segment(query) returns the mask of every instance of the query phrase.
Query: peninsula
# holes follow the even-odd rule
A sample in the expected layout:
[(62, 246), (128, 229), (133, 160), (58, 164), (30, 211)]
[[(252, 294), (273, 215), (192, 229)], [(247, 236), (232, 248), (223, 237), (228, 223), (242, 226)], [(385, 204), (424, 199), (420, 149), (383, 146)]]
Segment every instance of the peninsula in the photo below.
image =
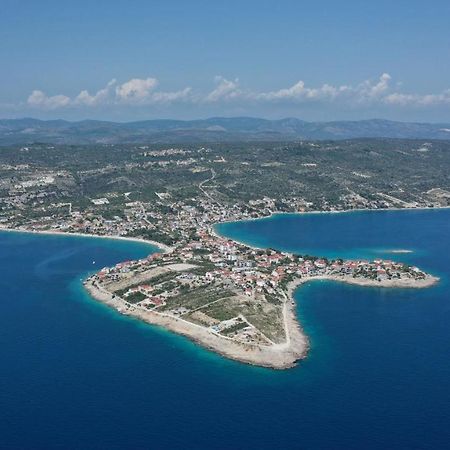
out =
[[(296, 285), (312, 280), (327, 279), (368, 286), (387, 287), (420, 288), (432, 285), (438, 279), (415, 267), (379, 259), (372, 261), (335, 260), (253, 248), (216, 235), (207, 221), (194, 233), (189, 241), (164, 253), (153, 254), (143, 260), (122, 262), (113, 267), (103, 269), (85, 281), (85, 286), (93, 297), (125, 314), (136, 317), (148, 323), (159, 325), (189, 338), (202, 345), (227, 357), (247, 363), (278, 369), (290, 368), (307, 354), (308, 340), (296, 319), (292, 292)], [(187, 224), (187, 218), (180, 218), (180, 224)]]
[[(268, 249), (253, 248), (218, 235), (214, 230), (216, 220), (240, 220), (238, 211), (230, 212), (218, 203), (204, 191), (201, 213), (199, 207), (180, 205), (175, 216), (162, 224), (160, 232), (165, 232), (165, 226), (178, 233), (180, 241), (171, 247), (160, 243), (160, 251), (140, 260), (120, 262), (113, 267), (105, 267), (85, 280), (84, 284), (91, 296), (122, 313), (165, 328), (189, 338), (205, 347), (232, 359), (251, 364), (278, 369), (291, 368), (308, 353), (308, 340), (296, 318), (293, 297), (295, 287), (308, 281), (325, 279), (367, 286), (413, 288), (429, 287), (438, 280), (416, 267), (377, 258), (373, 261), (330, 259), (306, 255), (300, 255)], [(68, 234), (55, 228), (48, 230), (23, 227), (19, 231)], [(140, 238), (102, 235), (95, 237), (107, 237), (145, 241)], [(85, 235), (71, 230), (72, 234)], [(147, 242), (158, 245), (155, 241)]]
[[(326, 279), (376, 287), (422, 288), (432, 285), (437, 279), (420, 268), (388, 260), (343, 260), (254, 248), (215, 234), (215, 224), (266, 217), (278, 212), (337, 212), (355, 209), (376, 209), (449, 207), (450, 191), (444, 169), (449, 154), (446, 142), (386, 141), (368, 141), (285, 144), (217, 146), (206, 147), (194, 145), (172, 148), (145, 145), (85, 147), (75, 148), (39, 144), (5, 150), (0, 157), (0, 188), (4, 195), (0, 199), (0, 228), (32, 232), (65, 233), (141, 240), (158, 245), (161, 252), (139, 261), (124, 261), (113, 267), (106, 267), (89, 277), (83, 284), (93, 297), (123, 313), (169, 329), (229, 358), (251, 364), (280, 369), (292, 367), (307, 354), (308, 340), (296, 318), (292, 293), (296, 285), (313, 280)], [(380, 177), (379, 173), (389, 173), (389, 177)], [(422, 146), (430, 151), (417, 152)]]

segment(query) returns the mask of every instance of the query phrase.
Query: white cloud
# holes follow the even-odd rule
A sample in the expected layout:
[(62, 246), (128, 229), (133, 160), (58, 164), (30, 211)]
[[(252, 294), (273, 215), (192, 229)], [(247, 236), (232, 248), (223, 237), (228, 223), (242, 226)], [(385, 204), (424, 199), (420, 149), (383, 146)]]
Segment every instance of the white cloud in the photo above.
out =
[(104, 88), (99, 90), (96, 94), (92, 95), (91, 96), (87, 90), (82, 90), (74, 100), (75, 104), (87, 105), (88, 106), (94, 106), (106, 102), (110, 98), (112, 87), (116, 84), (116, 80), (112, 79)]
[(171, 92), (154, 92), (151, 97), (150, 102), (153, 103), (171, 103), (177, 101), (183, 101), (187, 100), (191, 98), (192, 88), (188, 87), (179, 91)]
[(306, 86), (304, 81), (300, 80), (293, 86), (275, 91), (264, 92), (252, 94), (251, 97), (257, 100), (276, 101), (294, 101), (298, 102), (325, 101), (333, 101), (337, 99), (342, 99), (351, 102), (367, 102), (374, 101), (382, 97), (389, 89), (389, 82), (392, 78), (388, 73), (383, 73), (375, 84), (370, 80), (365, 81), (356, 86), (343, 85), (337, 86), (326, 84), (316, 88)]
[(254, 94), (251, 97), (257, 100), (266, 100), (270, 101), (291, 100), (297, 101), (312, 100), (332, 100), (349, 89), (345, 86), (337, 87), (325, 84), (318, 88), (306, 88), (304, 81), (300, 80), (295, 84), (293, 86), (275, 91), (266, 92)]
[(391, 87), (392, 77), (387, 73), (383, 73), (377, 80), (367, 80), (355, 85), (345, 85), (335, 86), (327, 83), (317, 87), (308, 87), (304, 81), (300, 80), (290, 87), (264, 92), (241, 89), (238, 79), (230, 80), (221, 76), (215, 76), (215, 88), (208, 93), (195, 92), (189, 87), (167, 92), (158, 90), (158, 79), (149, 77), (144, 79), (134, 78), (118, 85), (114, 78), (103, 88), (91, 95), (87, 90), (83, 90), (73, 98), (63, 95), (50, 96), (39, 90), (34, 90), (28, 98), (27, 103), (30, 107), (45, 109), (52, 109), (75, 107), (92, 107), (128, 105), (133, 106), (168, 105), (180, 102), (189, 102), (196, 104), (232, 102), (242, 108), (249, 104), (268, 103), (276, 102), (289, 104), (337, 102), (358, 107), (380, 105), (396, 107), (416, 106), (421, 107), (431, 107), (441, 105), (450, 105), (450, 89), (441, 93), (424, 95), (402, 92), (401, 83), (396, 83)]
[(422, 95), (412, 94), (392, 93), (384, 97), (383, 101), (387, 104), (401, 106), (422, 106), (424, 107), (429, 106), (446, 105), (450, 105), (450, 90), (447, 90), (439, 94), (430, 94)]
[(378, 83), (374, 84), (369, 80), (367, 80), (358, 86), (355, 91), (359, 97), (359, 100), (370, 100), (377, 99), (383, 96), (389, 89), (389, 84), (392, 77), (387, 73), (383, 73), (379, 78)]
[(131, 104), (140, 105), (163, 104), (169, 104), (175, 102), (193, 100), (192, 89), (187, 87), (180, 90), (171, 92), (157, 91), (158, 80), (154, 78), (141, 79), (135, 78), (127, 81), (122, 84), (118, 85), (116, 79), (112, 79), (106, 86), (92, 95), (86, 90), (82, 90), (78, 95), (73, 98), (63, 95), (57, 95), (50, 97), (40, 90), (34, 90), (27, 100), (28, 105), (36, 108), (47, 109), (52, 109), (72, 107), (91, 107), (108, 105)]
[(154, 90), (158, 83), (158, 82), (155, 78), (151, 78), (143, 79), (134, 78), (126, 82), (121, 85), (116, 87), (116, 95), (118, 100), (128, 102), (136, 102), (138, 103), (143, 101), (149, 97), (152, 90)]
[(239, 83), (238, 79), (233, 80), (229, 80), (221, 76), (216, 76), (215, 81), (217, 85), (215, 89), (205, 96), (204, 100), (208, 102), (216, 102), (222, 100), (228, 100), (240, 97), (242, 93), (239, 88)]
[(64, 95), (47, 96), (43, 91), (38, 90), (34, 90), (30, 95), (27, 100), (28, 105), (45, 109), (55, 109), (67, 106), (71, 102), (70, 98)]
[(388, 95), (384, 98), (384, 102), (388, 104), (405, 106), (405, 105), (413, 103), (417, 101), (418, 100), (415, 95), (407, 94), (395, 93), (393, 93)]

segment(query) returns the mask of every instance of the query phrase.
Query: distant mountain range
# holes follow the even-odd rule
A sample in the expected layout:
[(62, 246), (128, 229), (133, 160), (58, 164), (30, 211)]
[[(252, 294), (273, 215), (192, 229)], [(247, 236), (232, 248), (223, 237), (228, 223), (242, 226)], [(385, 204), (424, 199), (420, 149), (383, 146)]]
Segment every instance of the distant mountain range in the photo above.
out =
[(450, 124), (410, 123), (376, 119), (356, 121), (308, 122), (293, 118), (274, 120), (246, 117), (222, 118), (218, 117), (201, 120), (152, 120), (122, 123), (92, 120), (73, 122), (62, 120), (50, 120), (46, 121), (29, 118), (19, 119), (0, 119), (0, 145), (17, 144), (28, 144), (38, 142), (58, 144), (91, 144), (136, 143), (170, 143), (247, 141), (314, 140), (328, 140), (362, 138), (389, 138), (450, 139)]

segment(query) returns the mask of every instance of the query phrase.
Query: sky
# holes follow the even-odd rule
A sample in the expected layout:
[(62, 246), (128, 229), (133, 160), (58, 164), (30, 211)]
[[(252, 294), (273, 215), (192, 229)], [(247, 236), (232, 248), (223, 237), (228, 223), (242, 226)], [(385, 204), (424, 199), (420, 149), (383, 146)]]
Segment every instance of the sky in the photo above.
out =
[(0, 0), (0, 118), (28, 117), (75, 120), (92, 119), (126, 121), (161, 118), (193, 119), (217, 116), (248, 116), (272, 118), (294, 117), (317, 121), (381, 118), (406, 121), (450, 122), (450, 0), (417, 1), (304, 0), (229, 0), (225, 1), (183, 0), (94, 0)]

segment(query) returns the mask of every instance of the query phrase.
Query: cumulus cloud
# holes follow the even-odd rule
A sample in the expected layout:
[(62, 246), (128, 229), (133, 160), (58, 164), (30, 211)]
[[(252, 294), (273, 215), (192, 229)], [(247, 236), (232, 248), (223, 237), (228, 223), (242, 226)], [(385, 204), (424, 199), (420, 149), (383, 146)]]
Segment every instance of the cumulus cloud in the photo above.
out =
[(145, 79), (133, 78), (119, 85), (116, 79), (112, 79), (107, 85), (93, 94), (90, 94), (88, 90), (82, 90), (79, 94), (72, 98), (64, 95), (49, 96), (42, 91), (38, 90), (34, 90), (28, 98), (27, 103), (31, 107), (43, 109), (53, 109), (73, 107), (92, 107), (110, 105), (122, 105), (120, 104), (135, 105), (168, 104), (175, 102), (193, 100), (192, 89), (188, 87), (175, 91), (157, 91), (158, 81), (156, 78), (147, 78)]
[(39, 90), (34, 90), (30, 95), (27, 100), (27, 104), (33, 107), (38, 107), (44, 109), (56, 109), (70, 105), (71, 99), (64, 95), (47, 96), (43, 91)]
[(121, 101), (130, 102), (141, 102), (145, 100), (149, 97), (152, 90), (154, 90), (158, 83), (158, 81), (154, 78), (150, 78), (142, 79), (134, 78), (126, 82), (121, 85), (116, 87), (116, 94), (117, 98)]
[(45, 109), (52, 109), (76, 107), (95, 107), (109, 105), (147, 106), (152, 105), (168, 105), (180, 102), (189, 102), (193, 104), (220, 103), (232, 103), (242, 106), (258, 103), (286, 103), (286, 104), (339, 102), (343, 104), (359, 106), (382, 105), (396, 107), (404, 107), (408, 106), (427, 107), (450, 104), (450, 89), (440, 93), (423, 95), (401, 92), (399, 82), (394, 89), (391, 85), (392, 78), (388, 73), (384, 73), (376, 79), (364, 81), (355, 85), (338, 85), (324, 84), (317, 87), (309, 87), (302, 79), (291, 86), (275, 90), (259, 92), (241, 88), (238, 79), (231, 80), (221, 76), (215, 76), (215, 87), (207, 93), (195, 92), (189, 87), (174, 91), (162, 91), (158, 89), (159, 83), (157, 79), (150, 77), (142, 79), (134, 78), (119, 84), (114, 78), (104, 87), (92, 95), (85, 89), (73, 98), (63, 95), (49, 96), (41, 90), (34, 90), (28, 98), (27, 103), (30, 107)]
[(300, 101), (305, 100), (324, 100), (328, 99), (331, 100), (335, 98), (340, 94), (344, 92), (348, 89), (346, 86), (336, 87), (326, 84), (325, 84), (318, 88), (310, 88), (306, 87), (304, 81), (301, 80), (289, 88), (285, 88), (275, 91), (266, 92), (254, 94), (250, 96), (257, 100), (277, 101), (290, 100)]
[(116, 84), (116, 80), (112, 79), (105, 87), (99, 90), (96, 94), (92, 95), (91, 96), (87, 90), (82, 90), (74, 100), (75, 104), (87, 105), (88, 106), (94, 106), (106, 102), (110, 97), (113, 86)]
[(238, 79), (233, 80), (229, 80), (221, 76), (215, 76), (216, 88), (206, 95), (207, 96), (203, 99), (208, 102), (216, 102), (222, 100), (228, 100), (240, 97), (242, 93), (239, 88), (239, 83)]
[(191, 98), (192, 88), (188, 87), (181, 90), (173, 92), (154, 92), (151, 97), (152, 103), (161, 103), (165, 104), (170, 103), (177, 101), (185, 101)]
[(438, 94), (434, 94), (420, 95), (414, 94), (392, 93), (384, 97), (383, 102), (390, 105), (407, 106), (415, 106), (413, 105), (425, 106), (450, 105), (450, 89)]
[(389, 89), (389, 84), (392, 77), (388, 73), (383, 73), (375, 84), (369, 80), (367, 80), (358, 86), (355, 90), (356, 93), (360, 95), (361, 100), (366, 100), (377, 99), (384, 95)]
[(374, 101), (382, 97), (389, 89), (389, 84), (391, 77), (388, 73), (383, 73), (376, 82), (369, 80), (363, 82), (356, 86), (343, 85), (339, 86), (335, 86), (328, 84), (324, 84), (318, 87), (307, 87), (304, 81), (300, 80), (291, 87), (285, 88), (279, 90), (252, 94), (251, 97), (257, 100), (270, 101), (318, 102), (321, 101), (333, 101), (339, 99), (349, 102), (355, 102), (360, 103)]

